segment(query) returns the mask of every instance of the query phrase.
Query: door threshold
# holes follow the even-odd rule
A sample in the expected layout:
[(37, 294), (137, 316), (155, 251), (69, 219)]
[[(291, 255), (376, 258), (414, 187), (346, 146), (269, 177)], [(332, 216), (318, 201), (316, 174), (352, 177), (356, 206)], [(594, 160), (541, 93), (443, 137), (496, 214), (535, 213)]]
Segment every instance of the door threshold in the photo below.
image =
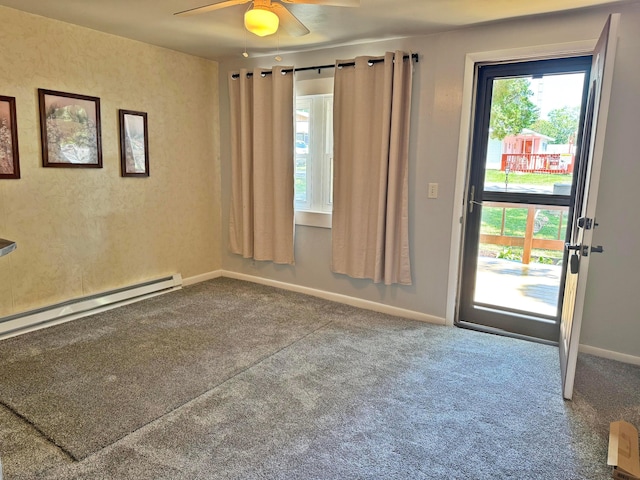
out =
[(525, 335), (511, 332), (501, 329), (482, 325), (464, 321), (458, 321), (454, 323), (456, 327), (492, 334), (508, 337), (552, 346), (558, 346), (558, 342)]
[(487, 306), (480, 304), (473, 305), (474, 310), (490, 313), (502, 313), (510, 315), (515, 318), (532, 322), (537, 322), (545, 324), (555, 325), (558, 324), (558, 318), (550, 315), (539, 314), (535, 314), (535, 312), (529, 312), (529, 314), (510, 308), (497, 306)]

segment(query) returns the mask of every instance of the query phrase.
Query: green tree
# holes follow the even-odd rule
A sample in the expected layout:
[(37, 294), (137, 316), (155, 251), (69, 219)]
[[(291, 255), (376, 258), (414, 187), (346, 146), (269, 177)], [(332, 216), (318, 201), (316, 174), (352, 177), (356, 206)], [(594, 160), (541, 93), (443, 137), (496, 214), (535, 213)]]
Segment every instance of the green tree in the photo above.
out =
[(525, 78), (494, 80), (493, 87), (490, 124), (491, 138), (501, 140), (506, 136), (518, 134), (525, 128), (529, 128), (539, 117), (539, 109), (529, 98), (534, 94), (530, 89), (530, 80)]
[(556, 141), (558, 135), (558, 131), (556, 126), (547, 119), (539, 119), (532, 124), (530, 128), (536, 132), (550, 137), (554, 139), (548, 143), (560, 143)]
[(550, 111), (548, 115), (548, 120), (538, 120), (530, 127), (537, 132), (554, 138), (553, 144), (568, 144), (571, 137), (575, 143), (575, 136), (578, 128), (579, 122), (580, 106), (573, 107), (565, 106), (564, 107)]

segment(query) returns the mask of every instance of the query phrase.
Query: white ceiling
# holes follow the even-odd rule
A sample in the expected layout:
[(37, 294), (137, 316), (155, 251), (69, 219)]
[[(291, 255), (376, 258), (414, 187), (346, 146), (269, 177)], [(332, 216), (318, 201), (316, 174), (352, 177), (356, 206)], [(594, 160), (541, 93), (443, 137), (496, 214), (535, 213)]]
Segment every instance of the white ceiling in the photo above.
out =
[(246, 32), (243, 26), (243, 14), (248, 5), (239, 5), (194, 16), (176, 17), (173, 13), (217, 2), (214, 0), (0, 0), (1, 5), (79, 25), (206, 58), (220, 60), (225, 57), (239, 55), (244, 51), (245, 45), (251, 55), (272, 54), (279, 49), (281, 53), (300, 51), (385, 39), (433, 33), (496, 20), (569, 10), (619, 2), (619, 0), (361, 0), (361, 6), (356, 8), (310, 5), (285, 5), (288, 9), (310, 29), (311, 33), (302, 37), (291, 37), (284, 32), (261, 38)]

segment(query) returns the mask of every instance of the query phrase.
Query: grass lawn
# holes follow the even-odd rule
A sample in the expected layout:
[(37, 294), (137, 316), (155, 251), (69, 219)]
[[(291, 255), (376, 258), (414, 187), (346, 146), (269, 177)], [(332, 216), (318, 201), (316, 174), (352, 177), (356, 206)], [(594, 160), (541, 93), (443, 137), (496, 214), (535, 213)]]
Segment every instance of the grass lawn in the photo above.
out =
[[(481, 229), (482, 234), (524, 237), (528, 211), (524, 208), (483, 207)], [(547, 239), (565, 239), (567, 222), (566, 214), (556, 210), (548, 210), (540, 209), (536, 217), (536, 226), (534, 230), (534, 238)], [(488, 244), (480, 244), (481, 256), (489, 256), (522, 262), (523, 248)], [(532, 262), (551, 264), (559, 264), (563, 257), (563, 250), (540, 250), (534, 249), (531, 253)], [(503, 220), (503, 209), (504, 211), (504, 230), (501, 234), (501, 228)]]
[[(527, 216), (528, 212), (526, 208), (512, 208), (488, 207), (484, 206), (482, 210), (481, 225), (481, 233), (485, 234), (524, 237), (525, 233)], [(566, 231), (567, 220), (566, 213), (561, 214), (559, 210), (548, 210), (540, 209), (536, 216), (536, 225), (534, 229), (534, 238), (557, 240), (555, 239), (564, 239)], [(501, 233), (503, 210), (504, 212), (504, 232)]]
[[(513, 172), (509, 174), (509, 184), (524, 184), (552, 186), (556, 183), (572, 183), (572, 174), (551, 174), (533, 173)], [(505, 179), (506, 175), (504, 171), (496, 170), (486, 170), (485, 177), (485, 182), (490, 182), (505, 183)]]
[[(485, 206), (482, 210), (481, 233), (485, 234), (524, 237), (528, 212), (526, 208), (506, 208)], [(557, 210), (546, 210), (542, 209), (537, 212), (533, 238), (557, 240), (565, 238), (567, 225), (567, 212), (561, 212)], [(517, 172), (509, 174), (509, 183), (552, 186), (556, 183), (572, 183), (572, 174), (546, 174), (524, 173)], [(522, 247), (507, 247), (499, 245), (481, 244), (480, 249), (482, 255), (521, 261), (523, 251)], [(563, 251), (547, 250), (532, 250), (532, 261), (544, 263), (559, 263), (563, 256)], [(498, 170), (486, 170), (485, 182), (505, 183), (505, 172)]]

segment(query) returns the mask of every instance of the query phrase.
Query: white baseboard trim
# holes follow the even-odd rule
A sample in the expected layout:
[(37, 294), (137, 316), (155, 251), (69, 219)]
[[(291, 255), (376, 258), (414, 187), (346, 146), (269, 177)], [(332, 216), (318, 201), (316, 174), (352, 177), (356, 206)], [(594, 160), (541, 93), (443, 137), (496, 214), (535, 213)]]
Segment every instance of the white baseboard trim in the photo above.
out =
[[(287, 290), (310, 295), (360, 308), (439, 325), (448, 325), (446, 319), (410, 310), (348, 296), (274, 280), (225, 270), (217, 270), (212, 272), (188, 278), (183, 280), (183, 285), (191, 285), (199, 282), (221, 277), (227, 277), (280, 288)], [(580, 344), (579, 351), (585, 353), (630, 364), (640, 365), (640, 357)]]
[(224, 275), (224, 270), (216, 270), (211, 272), (210, 272), (190, 277), (183, 279), (182, 285), (187, 286), (206, 281), (218, 278)]
[(640, 365), (640, 357), (599, 348), (587, 345), (580, 344), (579, 348), (579, 352), (589, 354), (600, 357), (618, 361), (625, 363), (636, 365)]
[[(210, 272), (182, 279), (180, 274), (175, 274), (165, 282), (165, 290), (155, 292), (146, 287), (133, 288), (127, 293), (118, 292), (111, 295), (109, 304), (96, 307), (97, 303), (103, 303), (105, 299), (81, 301), (72, 307), (67, 305), (44, 312), (35, 312), (25, 317), (17, 318), (5, 322), (0, 329), (0, 339), (8, 338), (14, 336), (70, 321), (97, 313), (106, 311), (175, 290), (191, 285), (221, 277), (226, 277), (274, 287), (305, 294), (324, 299), (364, 309), (438, 325), (447, 325), (445, 318), (438, 317), (415, 311), (349, 296), (255, 276), (224, 270), (217, 270)], [(580, 344), (579, 348), (580, 352), (635, 365), (640, 365), (640, 357), (586, 345)]]
[(288, 283), (245, 274), (228, 271), (222, 271), (222, 276), (226, 277), (279, 288), (320, 298), (356, 307), (409, 319), (440, 325), (445, 325), (445, 319), (443, 318), (393, 306), (340, 294), (325, 291)]

